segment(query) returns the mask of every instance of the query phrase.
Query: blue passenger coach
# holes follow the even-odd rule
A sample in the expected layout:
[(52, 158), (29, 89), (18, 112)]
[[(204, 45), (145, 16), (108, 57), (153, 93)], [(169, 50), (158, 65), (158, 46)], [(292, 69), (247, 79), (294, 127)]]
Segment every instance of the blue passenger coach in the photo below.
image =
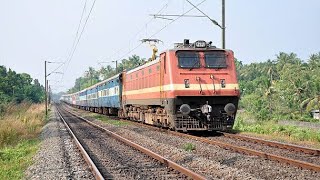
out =
[(87, 89), (85, 89), (79, 92), (79, 102), (77, 104), (78, 106), (83, 107), (87, 107), (88, 106), (87, 103)]
[(62, 100), (72, 105), (82, 109), (89, 110), (95, 112), (103, 113), (104, 114), (117, 115), (119, 109), (120, 109), (121, 105), (122, 89), (121, 74), (117, 74), (117, 75), (105, 80), (85, 89), (75, 93), (71, 94), (63, 95)]
[(122, 94), (121, 91), (122, 87), (121, 78), (120, 74), (118, 74), (114, 76), (101, 82), (96, 85), (97, 87), (99, 100), (97, 108), (98, 108), (98, 112), (105, 114), (112, 114), (117, 115), (118, 110), (121, 106), (121, 98)]

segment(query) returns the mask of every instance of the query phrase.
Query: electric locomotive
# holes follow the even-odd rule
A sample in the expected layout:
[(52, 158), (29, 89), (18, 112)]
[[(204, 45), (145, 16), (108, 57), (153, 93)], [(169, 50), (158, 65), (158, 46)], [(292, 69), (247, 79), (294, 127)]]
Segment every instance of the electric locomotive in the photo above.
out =
[(122, 104), (119, 110), (118, 115), (123, 118), (128, 118), (146, 123), (179, 131), (201, 131), (226, 130), (232, 128), (236, 114), (240, 93), (236, 75), (236, 70), (233, 51), (229, 50), (216, 48), (211, 42), (201, 41), (190, 43), (188, 39), (181, 43), (175, 43), (174, 48), (161, 53), (159, 58), (151, 61), (143, 65), (122, 74)]

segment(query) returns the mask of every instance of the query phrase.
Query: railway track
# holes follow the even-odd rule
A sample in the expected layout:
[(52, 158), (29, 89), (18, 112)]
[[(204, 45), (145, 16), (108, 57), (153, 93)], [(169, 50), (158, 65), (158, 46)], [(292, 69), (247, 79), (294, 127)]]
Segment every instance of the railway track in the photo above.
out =
[[(173, 134), (177, 136), (184, 137), (205, 143), (214, 145), (237, 152), (257, 156), (266, 159), (279, 162), (281, 163), (288, 164), (298, 167), (315, 171), (320, 173), (320, 167), (319, 162), (320, 164), (319, 150), (315, 149), (309, 148), (288, 144), (270, 141), (233, 134), (227, 133), (221, 133), (226, 137), (239, 140), (252, 142), (261, 144), (276, 148), (280, 148), (288, 151), (281, 155), (275, 154), (269, 151), (269, 152), (262, 151), (258, 148), (254, 148), (255, 145), (243, 145), (245, 144), (237, 145), (240, 143), (234, 142), (225, 142), (225, 139), (220, 140), (215, 137), (202, 137), (176, 132), (168, 131), (168, 133)], [(300, 153), (299, 155), (295, 154), (295, 158), (290, 151), (294, 151)], [(285, 153), (290, 153), (293, 157), (288, 157)], [(312, 155), (308, 157), (306, 154)], [(305, 160), (299, 160), (303, 158)]]
[[(271, 147), (285, 150), (287, 154), (292, 154), (292, 151), (294, 151), (301, 154), (296, 154), (295, 157), (289, 157), (285, 156), (285, 153), (281, 153), (284, 155), (279, 155), (272, 153), (265, 152), (252, 147), (253, 146), (239, 145), (235, 145), (235, 143), (227, 143), (222, 140), (217, 139), (219, 138), (215, 138), (201, 137), (167, 130), (136, 122), (126, 120), (122, 120), (136, 125), (159, 131), (159, 130), (173, 135), (190, 139), (198, 141), (209, 144), (218, 146), (222, 148), (245, 154), (257, 156), (266, 159), (298, 167), (305, 169), (314, 170), (312, 171), (320, 172), (320, 165), (317, 163), (320, 163), (319, 150), (310, 148), (302, 147), (294, 145), (276, 142), (264, 140), (256, 138), (252, 138), (244, 136), (234, 134), (222, 133), (225, 137), (239, 140), (243, 141), (247, 141), (256, 143)], [(304, 156), (300, 159), (308, 159), (306, 160), (299, 160), (299, 156)], [(314, 162), (316, 163), (309, 163)]]
[(272, 141), (262, 139), (253, 137), (246, 136), (235, 134), (220, 132), (223, 136), (234, 139), (237, 139), (250, 142), (255, 143), (266, 145), (271, 147), (275, 147), (288, 150), (299, 152), (303, 152), (303, 153), (312, 155), (316, 156), (320, 156), (320, 150), (318, 149), (304, 147), (291, 144), (283, 143)]
[(96, 165), (91, 158), (85, 149), (82, 144), (77, 137), (68, 124), (65, 120), (62, 115), (58, 109), (59, 108), (55, 108), (58, 110), (57, 112), (60, 119), (64, 124), (69, 133), (84, 159), (89, 167), (95, 178), (95, 179), (99, 180), (103, 180), (104, 179), (101, 173), (98, 169)]
[(171, 133), (181, 137), (185, 137), (205, 143), (219, 146), (219, 147), (232, 150), (236, 152), (257, 156), (266, 159), (280, 162), (281, 163), (289, 164), (298, 167), (311, 170), (318, 172), (320, 172), (320, 165), (299, 160), (290, 158), (280, 155), (276, 155), (272, 153), (268, 153), (263, 151), (257, 150), (250, 147), (235, 145), (232, 143), (227, 143), (223, 141), (219, 140), (216, 140), (212, 138), (206, 138), (185, 134), (174, 132), (169, 132)]
[(155, 178), (174, 179), (206, 179), (205, 177), (181, 166), (147, 149), (112, 132), (77, 115), (57, 107), (60, 118), (62, 119), (74, 138), (77, 138), (76, 142), (91, 169), (95, 175), (96, 179), (104, 179), (102, 178), (111, 179), (151, 179)]

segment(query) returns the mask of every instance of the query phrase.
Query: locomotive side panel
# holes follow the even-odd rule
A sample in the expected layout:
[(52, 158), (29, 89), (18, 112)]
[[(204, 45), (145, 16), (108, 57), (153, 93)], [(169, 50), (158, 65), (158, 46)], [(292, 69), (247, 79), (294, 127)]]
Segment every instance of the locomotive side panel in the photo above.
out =
[(160, 100), (159, 102), (160, 94), (160, 90), (159, 86), (160, 82), (160, 66), (159, 59), (155, 61), (150, 63), (148, 63), (141, 67), (127, 72), (126, 77), (123, 81), (123, 83), (125, 83), (123, 91), (123, 96), (125, 96), (125, 101), (123, 102), (127, 105), (139, 104), (140, 105), (160, 105)]

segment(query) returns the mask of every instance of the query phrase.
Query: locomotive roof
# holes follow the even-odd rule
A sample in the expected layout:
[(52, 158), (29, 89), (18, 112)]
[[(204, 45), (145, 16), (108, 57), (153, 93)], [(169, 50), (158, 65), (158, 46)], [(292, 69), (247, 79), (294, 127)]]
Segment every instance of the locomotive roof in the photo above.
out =
[(93, 85), (85, 89), (90, 89), (96, 86), (98, 86), (107, 82), (118, 77), (120, 77), (118, 76), (122, 73), (119, 73), (107, 79)]
[(131, 73), (139, 70), (152, 65), (158, 63), (160, 60), (160, 58), (156, 58), (158, 59), (145, 63), (144, 65), (140, 66), (137, 67), (128, 71), (127, 73)]
[(74, 93), (62, 95), (65, 96), (69, 96), (74, 95), (78, 93), (80, 93), (93, 88), (104, 83), (116, 78), (120, 76), (119, 75), (122, 73), (119, 73), (107, 79), (95, 84), (91, 86), (81, 90), (82, 91), (78, 91)]

